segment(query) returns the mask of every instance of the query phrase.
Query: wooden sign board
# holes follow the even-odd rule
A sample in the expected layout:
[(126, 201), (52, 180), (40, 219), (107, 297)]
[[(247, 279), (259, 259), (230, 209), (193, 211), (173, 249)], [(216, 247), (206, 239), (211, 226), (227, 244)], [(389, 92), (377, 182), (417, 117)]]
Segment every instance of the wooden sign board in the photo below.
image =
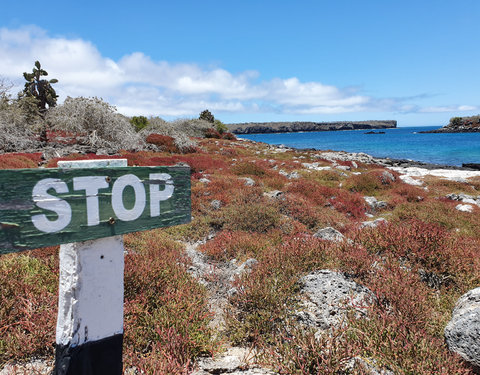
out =
[(182, 166), (172, 167), (135, 167), (60, 169), (32, 169), (0, 170), (0, 254), (66, 243), (76, 242), (117, 235), (132, 232), (187, 223), (191, 221), (190, 168)]

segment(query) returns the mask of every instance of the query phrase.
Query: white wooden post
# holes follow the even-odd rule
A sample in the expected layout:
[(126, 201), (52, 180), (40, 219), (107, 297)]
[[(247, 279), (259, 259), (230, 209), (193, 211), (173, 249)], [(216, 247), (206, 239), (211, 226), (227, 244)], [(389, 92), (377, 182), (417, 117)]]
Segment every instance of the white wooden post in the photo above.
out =
[[(56, 358), (54, 375), (121, 375), (123, 370), (122, 359), (123, 327), (123, 308), (124, 288), (123, 284), (124, 264), (124, 256), (123, 235), (88, 241), (60, 245), (60, 273), (58, 314), (56, 334)], [(127, 159), (104, 159), (102, 160), (70, 161), (58, 161), (59, 168), (86, 168), (127, 167)]]

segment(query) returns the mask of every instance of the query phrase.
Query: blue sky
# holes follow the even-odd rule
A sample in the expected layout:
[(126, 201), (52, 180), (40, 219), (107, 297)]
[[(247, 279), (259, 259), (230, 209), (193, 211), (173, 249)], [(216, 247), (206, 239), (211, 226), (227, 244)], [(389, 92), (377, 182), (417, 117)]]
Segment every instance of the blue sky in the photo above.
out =
[(400, 126), (445, 125), (450, 117), (480, 114), (480, 31), (478, 27), (480, 16), (480, 0), (418, 0), (390, 1), (384, 0), (288, 1), (276, 0), (208, 1), (90, 1), (74, 2), (53, 0), (38, 6), (38, 2), (17, 0), (3, 4), (0, 16), (0, 77), (17, 85), (13, 92), (22, 86), (21, 73), (31, 69), (38, 58), (51, 76), (60, 79), (56, 87), (62, 101), (67, 96), (99, 96), (113, 104), (125, 115), (152, 115), (170, 119), (181, 117), (196, 117), (205, 107), (225, 122), (266, 121), (329, 121), (383, 119), (397, 119)]

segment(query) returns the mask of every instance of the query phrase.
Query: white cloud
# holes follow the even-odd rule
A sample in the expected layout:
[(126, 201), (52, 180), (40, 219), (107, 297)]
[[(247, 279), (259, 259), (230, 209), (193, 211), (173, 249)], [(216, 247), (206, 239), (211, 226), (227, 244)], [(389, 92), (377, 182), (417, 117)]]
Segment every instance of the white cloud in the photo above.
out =
[(215, 113), (275, 113), (312, 115), (321, 114), (336, 114), (356, 112), (433, 112), (468, 111), (478, 109), (471, 106), (444, 106), (422, 108), (415, 104), (404, 103), (415, 99), (375, 98), (361, 94), (359, 90), (350, 88), (343, 89), (318, 82), (302, 82), (296, 77), (262, 80), (258, 71), (247, 71), (236, 74), (220, 68), (203, 68), (198, 65), (189, 63), (170, 63), (166, 61), (154, 61), (148, 56), (140, 52), (134, 52), (116, 61), (103, 56), (90, 41), (49, 36), (45, 31), (33, 26), (13, 30), (0, 27), (0, 75), (14, 82), (18, 91), (22, 86), (22, 72), (31, 70), (35, 60), (39, 60), (52, 77), (60, 79), (56, 87), (61, 100), (67, 96), (93, 96), (102, 97), (117, 107), (119, 111), (127, 115), (195, 116), (206, 107)]
[(471, 106), (467, 105), (462, 105), (458, 106), (431, 106), (422, 108), (417, 112), (426, 113), (437, 113), (456, 112), (471, 111), (480, 110), (480, 107)]

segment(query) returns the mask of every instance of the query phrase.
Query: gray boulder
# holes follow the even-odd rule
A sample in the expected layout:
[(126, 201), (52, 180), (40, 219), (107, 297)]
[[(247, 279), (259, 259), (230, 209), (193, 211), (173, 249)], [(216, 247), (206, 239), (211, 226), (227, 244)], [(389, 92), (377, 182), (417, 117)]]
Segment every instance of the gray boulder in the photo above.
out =
[(254, 355), (249, 349), (237, 347), (233, 347), (228, 350), (217, 358), (210, 358), (200, 359), (197, 363), (197, 370), (192, 373), (192, 375), (226, 374), (235, 375), (274, 375), (278, 374), (255, 364)]
[(242, 177), (238, 178), (245, 181), (244, 182), (245, 186), (255, 186), (255, 182), (252, 178), (248, 177)]
[(296, 312), (296, 317), (300, 323), (313, 328), (319, 333), (334, 327), (338, 327), (342, 325), (348, 311), (353, 310), (357, 319), (366, 316), (366, 308), (375, 302), (375, 295), (367, 288), (347, 278), (341, 273), (328, 270), (318, 270), (307, 275), (300, 280), (302, 297), (301, 310)]
[(219, 210), (221, 208), (222, 204), (222, 202), (218, 200), (213, 200), (210, 202), (210, 206), (215, 210)]
[(381, 180), (383, 184), (388, 184), (392, 182), (395, 182), (396, 180), (395, 176), (390, 172), (386, 171), (383, 171), (381, 175)]
[(382, 218), (379, 218), (372, 221), (365, 221), (361, 223), (360, 227), (361, 229), (366, 228), (375, 228), (381, 224), (388, 224), (388, 222), (386, 219)]
[(459, 204), (454, 208), (457, 210), (462, 212), (466, 212), (470, 213), (473, 212), (473, 206), (469, 204)]
[(343, 242), (345, 238), (346, 237), (337, 230), (331, 227), (327, 227), (317, 231), (313, 236), (321, 239), (336, 242)]
[(447, 344), (450, 350), (458, 354), (465, 360), (480, 369), (480, 286), (468, 292), (459, 298), (455, 306), (452, 315), (452, 319), (447, 325), (444, 332)]
[(240, 277), (241, 276), (245, 273), (250, 273), (252, 270), (254, 266), (258, 264), (257, 260), (253, 258), (248, 258), (245, 262), (238, 266), (235, 264), (237, 264), (236, 260), (230, 262), (234, 264), (234, 269), (230, 278), (229, 281), (232, 282), (234, 281), (236, 277)]
[(300, 177), (299, 173), (296, 171), (291, 172), (289, 173), (283, 170), (280, 170), (279, 173), (280, 174), (288, 178), (289, 179), (299, 179)]
[(269, 198), (273, 199), (277, 199), (284, 200), (284, 194), (282, 191), (276, 190), (275, 190), (268, 192), (264, 192), (263, 195)]
[(386, 207), (388, 206), (387, 202), (383, 201), (378, 201), (375, 197), (371, 196), (365, 196), (364, 199), (367, 204), (372, 212), (374, 212), (380, 209), (388, 208)]
[(375, 375), (394, 375), (394, 373), (388, 369), (380, 368), (375, 360), (371, 358), (353, 357), (347, 363), (345, 370), (349, 373), (355, 373), (355, 370), (360, 370), (362, 374)]
[(479, 197), (476, 197), (465, 194), (458, 194), (453, 193), (446, 195), (446, 198), (452, 200), (461, 202), (465, 204), (470, 204), (479, 205), (480, 207), (480, 201)]

